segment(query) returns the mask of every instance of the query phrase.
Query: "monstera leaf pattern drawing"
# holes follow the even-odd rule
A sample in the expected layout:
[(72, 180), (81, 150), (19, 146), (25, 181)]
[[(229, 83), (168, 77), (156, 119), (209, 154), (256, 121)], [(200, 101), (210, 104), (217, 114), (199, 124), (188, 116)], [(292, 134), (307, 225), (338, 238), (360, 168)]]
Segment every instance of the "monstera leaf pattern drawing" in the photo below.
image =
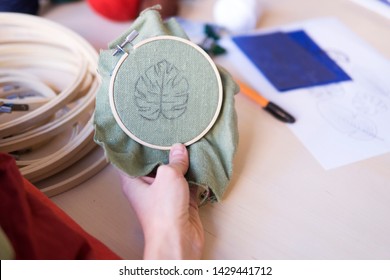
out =
[(138, 79), (135, 86), (135, 99), (138, 110), (141, 116), (149, 120), (155, 120), (162, 116), (168, 119), (176, 119), (185, 113), (187, 106), (189, 91), (189, 85), (187, 80), (177, 67), (166, 60), (163, 60), (148, 68)]

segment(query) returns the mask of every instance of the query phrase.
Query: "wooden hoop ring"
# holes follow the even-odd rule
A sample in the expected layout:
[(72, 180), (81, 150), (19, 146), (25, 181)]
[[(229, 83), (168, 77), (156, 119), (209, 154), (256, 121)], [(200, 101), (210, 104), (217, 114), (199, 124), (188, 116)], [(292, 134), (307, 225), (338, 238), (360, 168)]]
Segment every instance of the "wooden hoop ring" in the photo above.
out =
[[(206, 58), (213, 70), (217, 79), (218, 89), (218, 102), (217, 107), (212, 119), (207, 127), (198, 135), (192, 139), (183, 144), (187, 146), (192, 144), (196, 142), (202, 138), (212, 127), (216, 121), (218, 117), (222, 107), (223, 91), (221, 78), (218, 70), (215, 64), (206, 52), (201, 48), (197, 45), (188, 40), (178, 37), (166, 35), (146, 39), (136, 44), (133, 48), (136, 49), (146, 44), (159, 40), (174, 40), (188, 45), (194, 48)], [(143, 145), (154, 149), (165, 150), (170, 150), (171, 146), (161, 146), (152, 144), (145, 141), (141, 139), (132, 133), (123, 123), (116, 109), (114, 99), (114, 85), (116, 76), (121, 66), (128, 56), (128, 53), (124, 53), (117, 63), (114, 69), (110, 80), (109, 91), (109, 99), (111, 110), (115, 119), (122, 130), (130, 137), (137, 142)]]

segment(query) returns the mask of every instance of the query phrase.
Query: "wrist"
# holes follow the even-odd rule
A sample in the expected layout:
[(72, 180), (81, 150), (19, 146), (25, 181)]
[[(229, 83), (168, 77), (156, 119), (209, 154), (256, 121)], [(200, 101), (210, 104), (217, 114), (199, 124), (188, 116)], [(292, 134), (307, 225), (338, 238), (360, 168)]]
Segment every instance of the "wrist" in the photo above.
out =
[(186, 258), (185, 253), (185, 243), (183, 239), (182, 230), (175, 228), (167, 228), (163, 229), (155, 230), (152, 232), (145, 232), (144, 260), (151, 260), (164, 259), (177, 260)]

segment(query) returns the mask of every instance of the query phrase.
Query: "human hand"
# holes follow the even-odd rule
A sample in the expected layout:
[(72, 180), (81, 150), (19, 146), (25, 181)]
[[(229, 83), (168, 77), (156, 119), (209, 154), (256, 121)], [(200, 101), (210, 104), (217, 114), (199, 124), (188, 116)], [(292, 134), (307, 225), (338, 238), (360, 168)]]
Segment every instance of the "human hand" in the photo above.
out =
[(169, 157), (169, 164), (160, 166), (157, 170), (156, 177), (144, 177), (132, 178), (120, 171), (123, 192), (131, 204), (139, 220), (144, 232), (145, 247), (144, 250), (144, 259), (200, 259), (201, 257), (204, 245), (204, 236), (203, 227), (199, 216), (196, 198), (196, 188), (190, 188), (184, 176), (188, 169), (189, 163), (188, 152), (185, 146), (181, 144), (176, 144), (171, 149)]

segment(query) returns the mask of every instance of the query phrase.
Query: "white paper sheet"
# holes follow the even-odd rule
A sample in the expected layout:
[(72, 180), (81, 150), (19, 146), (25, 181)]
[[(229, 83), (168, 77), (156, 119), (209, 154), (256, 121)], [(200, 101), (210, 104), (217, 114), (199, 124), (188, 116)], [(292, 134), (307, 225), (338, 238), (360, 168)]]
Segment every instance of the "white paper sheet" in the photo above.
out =
[(356, 3), (381, 15), (389, 19), (390, 19), (390, 1), (388, 0), (350, 0)]
[(226, 38), (220, 43), (229, 50), (226, 59), (235, 67), (241, 79), (252, 86), (252, 87), (296, 117), (297, 122), (288, 126), (326, 170), (390, 152), (390, 63), (336, 19), (326, 18), (307, 21), (277, 29), (282, 31), (304, 30), (318, 45), (348, 73), (353, 80), (346, 82), (295, 90), (279, 93), (244, 55), (230, 39)]

